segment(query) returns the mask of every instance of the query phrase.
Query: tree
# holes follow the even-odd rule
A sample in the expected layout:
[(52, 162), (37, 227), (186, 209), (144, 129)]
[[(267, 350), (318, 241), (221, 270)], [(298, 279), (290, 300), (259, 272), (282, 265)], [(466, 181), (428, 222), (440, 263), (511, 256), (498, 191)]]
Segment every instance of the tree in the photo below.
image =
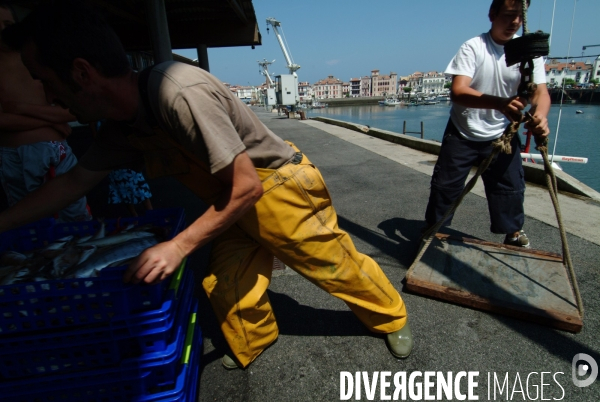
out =
[(576, 83), (574, 79), (568, 78), (566, 78), (565, 77), (564, 82), (565, 87), (566, 85), (570, 85), (572, 86), (576, 85)]
[(450, 89), (452, 85), (452, 83), (450, 82), (448, 82), (444, 84), (444, 89)]
[(410, 94), (412, 90), (412, 87), (404, 87), (403, 90), (405, 93), (408, 93), (408, 102), (410, 102)]
[(595, 85), (593, 86), (597, 86), (599, 84), (600, 80), (596, 78), (591, 78), (589, 81), (589, 83)]

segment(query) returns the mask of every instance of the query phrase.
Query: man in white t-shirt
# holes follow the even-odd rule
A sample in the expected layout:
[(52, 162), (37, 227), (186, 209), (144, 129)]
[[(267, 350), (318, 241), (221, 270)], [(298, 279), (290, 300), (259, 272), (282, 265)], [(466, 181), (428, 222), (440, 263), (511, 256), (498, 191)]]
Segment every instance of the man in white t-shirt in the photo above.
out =
[[(453, 104), (437, 162), (432, 175), (430, 197), (426, 212), (426, 221), (429, 228), (439, 221), (461, 193), (470, 169), (492, 153), (492, 142), (502, 135), (510, 121), (520, 121), (522, 112), (528, 103), (528, 99), (516, 95), (521, 78), (518, 64), (507, 68), (504, 53), (504, 45), (515, 36), (522, 23), (522, 0), (493, 0), (489, 12), (489, 18), (492, 24), (490, 31), (465, 42), (448, 66), (445, 72), (453, 75), (451, 94)], [(523, 231), (524, 217), (523, 203), (525, 186), (520, 151), (520, 139), (516, 134), (511, 144), (512, 154), (499, 153), (488, 169), (482, 175), (489, 207), (492, 233), (506, 234), (504, 243), (529, 248), (529, 240)], [(543, 58), (536, 58), (534, 62), (534, 81), (538, 87), (531, 99), (533, 118), (524, 125), (538, 137), (545, 137), (549, 133), (547, 117), (550, 107), (550, 99), (546, 85)], [(449, 225), (452, 219), (451, 215), (444, 225)]]

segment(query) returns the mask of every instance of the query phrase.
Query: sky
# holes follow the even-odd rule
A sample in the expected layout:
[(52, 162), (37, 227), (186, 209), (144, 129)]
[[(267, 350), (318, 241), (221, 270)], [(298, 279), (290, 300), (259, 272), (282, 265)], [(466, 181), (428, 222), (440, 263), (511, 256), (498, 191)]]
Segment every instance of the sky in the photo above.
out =
[[(487, 16), (491, 0), (382, 0), (375, 1), (357, 0), (305, 0), (293, 1), (271, 0), (252, 0), (262, 39), (262, 45), (254, 47), (208, 48), (210, 72), (223, 81), (233, 85), (259, 85), (266, 81), (260, 73), (259, 60), (276, 61), (269, 66), (269, 71), (276, 74), (288, 74), (285, 59), (271, 26), (267, 34), (266, 17), (272, 17), (281, 22), (281, 28), (293, 61), (301, 66), (297, 73), (300, 81), (307, 81), (312, 84), (331, 75), (344, 81), (368, 75), (377, 68), (383, 76), (395, 71), (401, 77), (417, 72), (443, 71), (462, 43), (471, 38), (489, 30), (490, 24)], [(541, 30), (550, 34), (550, 54), (557, 57), (582, 56), (582, 46), (600, 45), (600, 0), (532, 0), (528, 15), (528, 31)], [(182, 49), (173, 51), (192, 59), (198, 58), (195, 50)], [(586, 49), (585, 56), (600, 55), (600, 46)]]

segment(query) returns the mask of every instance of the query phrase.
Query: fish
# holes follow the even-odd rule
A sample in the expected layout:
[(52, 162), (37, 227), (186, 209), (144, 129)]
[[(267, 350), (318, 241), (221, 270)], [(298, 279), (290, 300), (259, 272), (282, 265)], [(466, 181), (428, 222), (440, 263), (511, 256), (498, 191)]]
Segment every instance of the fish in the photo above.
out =
[(4, 267), (5, 266), (14, 266), (22, 264), (27, 258), (27, 256), (21, 253), (14, 251), (4, 251), (0, 256), (0, 266)]
[(62, 248), (69, 243), (74, 239), (74, 235), (70, 235), (65, 237), (64, 237), (57, 240), (48, 246), (43, 249), (44, 250), (56, 250)]
[(77, 242), (78, 244), (86, 242), (92, 239), (93, 235), (85, 235), (87, 236), (83, 236), (77, 240)]
[(136, 257), (148, 248), (160, 243), (158, 237), (151, 235), (138, 238), (134, 238), (122, 243), (103, 248), (98, 250), (94, 253), (84, 262), (73, 267), (64, 273), (64, 277), (85, 278), (96, 276), (99, 271), (116, 262), (122, 261)]
[(97, 250), (97, 246), (91, 245), (79, 245), (71, 247), (64, 252), (53, 259), (52, 264), (51, 276), (54, 278), (61, 278), (65, 272), (71, 268), (84, 262)]
[(8, 285), (15, 283), (23, 282), (30, 274), (29, 268), (25, 267), (26, 268), (15, 269), (1, 280), (0, 283), (1, 286)]
[(133, 232), (119, 233), (111, 236), (107, 236), (102, 238), (96, 239), (91, 239), (78, 245), (81, 246), (93, 245), (98, 247), (102, 247), (114, 245), (130, 241), (130, 240), (142, 238), (147, 237), (151, 237), (155, 236), (153, 233), (145, 231), (131, 231)]
[(104, 219), (102, 218), (98, 220), (100, 224), (100, 227), (96, 233), (92, 236), (92, 240), (95, 240), (100, 239), (105, 237), (105, 233), (106, 229)]

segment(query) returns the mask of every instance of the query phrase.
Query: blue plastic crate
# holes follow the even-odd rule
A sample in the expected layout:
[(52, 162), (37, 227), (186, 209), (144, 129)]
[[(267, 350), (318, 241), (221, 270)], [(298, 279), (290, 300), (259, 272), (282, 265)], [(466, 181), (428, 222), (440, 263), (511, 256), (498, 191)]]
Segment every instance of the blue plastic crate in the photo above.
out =
[(188, 270), (180, 270), (176, 274), (168, 296), (160, 309), (131, 316), (122, 321), (114, 321), (104, 327), (96, 326), (88, 328), (73, 328), (69, 330), (25, 336), (21, 334), (8, 337), (0, 337), (0, 375), (5, 379), (10, 379), (78, 371), (119, 364), (123, 359), (139, 357), (144, 354), (163, 352), (167, 349), (182, 322), (189, 313), (192, 304), (194, 283), (192, 271)]
[(52, 230), (56, 223), (55, 218), (46, 218), (36, 222), (24, 225), (18, 228), (0, 234), (0, 250), (15, 249), (16, 246), (24, 250), (31, 250), (38, 247), (35, 245), (42, 243), (53, 236)]
[(144, 367), (140, 372), (140, 364), (133, 368), (104, 369), (71, 374), (40, 377), (28, 381), (24, 380), (0, 383), (0, 395), (12, 402), (69, 401), (126, 401), (151, 402), (182, 401), (189, 400), (187, 392), (192, 392), (189, 382), (198, 380), (192, 374), (198, 370), (199, 358), (202, 353), (202, 335), (196, 319), (198, 305), (196, 301), (187, 326), (185, 341), (175, 359), (169, 358), (167, 365), (175, 364), (176, 368), (167, 370), (160, 360), (160, 355), (152, 362), (144, 361)]
[[(0, 336), (30, 331), (45, 331), (72, 326), (90, 325), (105, 322), (117, 317), (154, 309), (161, 305), (168, 283), (164, 281), (157, 285), (149, 286), (124, 284), (121, 279), (126, 266), (121, 267), (107, 268), (101, 271), (99, 277), (93, 278), (54, 280), (0, 286)], [(95, 233), (101, 224), (96, 221), (50, 225), (46, 222), (6, 233), (0, 245), (8, 249), (24, 252), (29, 250), (46, 246), (56, 240), (71, 234), (86, 235)], [(178, 208), (149, 211), (143, 217), (118, 220), (109, 220), (105, 223), (107, 232), (114, 230), (119, 223), (122, 227), (132, 222), (140, 225), (149, 224), (166, 228), (170, 231), (168, 237), (172, 238), (183, 229), (185, 223), (183, 210)]]
[(195, 328), (196, 333), (193, 338), (194, 342), (186, 346), (185, 354), (182, 358), (183, 367), (180, 373), (175, 380), (174, 384), (159, 392), (148, 395), (142, 395), (133, 399), (132, 402), (196, 402), (197, 400), (201, 362), (201, 357), (203, 353), (203, 344), (202, 333), (198, 324)]

